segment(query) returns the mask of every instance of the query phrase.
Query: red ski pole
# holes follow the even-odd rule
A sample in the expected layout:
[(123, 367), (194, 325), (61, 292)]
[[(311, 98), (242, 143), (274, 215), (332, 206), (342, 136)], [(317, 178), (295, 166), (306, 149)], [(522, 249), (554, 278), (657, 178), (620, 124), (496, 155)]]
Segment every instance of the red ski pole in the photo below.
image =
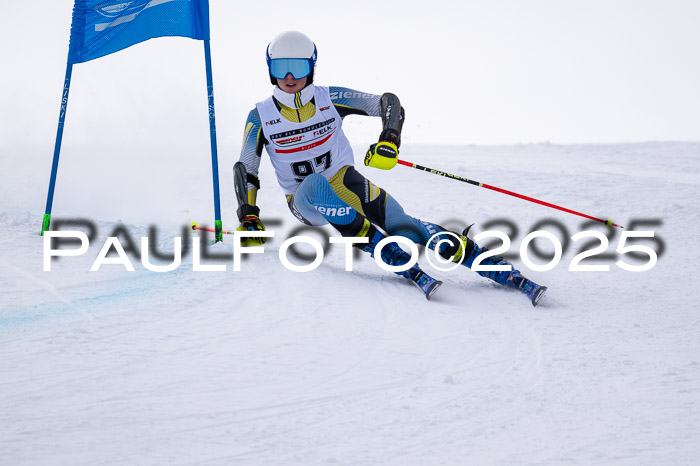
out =
[[(216, 234), (218, 233), (216, 229), (200, 227), (196, 222), (192, 222), (191, 229), (197, 231), (204, 231), (211, 232)], [(225, 230), (220, 230), (220, 233), (228, 235), (233, 235), (235, 231)]]
[(510, 191), (497, 187), (448, 173), (426, 167), (402, 160), (398, 160), (399, 164), (424, 171), (434, 174), (464, 182), (477, 186), (485, 188), (532, 202), (579, 216), (606, 224), (609, 228), (612, 226), (622, 228), (624, 227), (613, 222), (611, 218), (605, 220), (591, 216), (566, 208), (527, 196)]

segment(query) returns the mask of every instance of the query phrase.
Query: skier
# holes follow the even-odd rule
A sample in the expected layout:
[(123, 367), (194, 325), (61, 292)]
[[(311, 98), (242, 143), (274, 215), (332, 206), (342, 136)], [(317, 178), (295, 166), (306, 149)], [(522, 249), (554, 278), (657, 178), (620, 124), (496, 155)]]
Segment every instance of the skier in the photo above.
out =
[[(402, 236), (433, 249), (437, 246), (440, 256), (471, 268), (475, 258), (485, 250), (467, 236), (468, 227), (460, 236), (461, 241), (440, 241), (448, 238), (442, 235), (427, 243), (436, 233), (448, 231), (441, 226), (409, 216), (395, 198), (366, 178), (355, 169), (352, 148), (342, 129), (343, 118), (349, 115), (381, 116), (382, 129), (377, 142), (369, 147), (364, 159), (365, 166), (389, 170), (397, 163), (405, 112), (395, 94), (372, 95), (341, 87), (314, 86), (314, 72), (317, 55), (316, 45), (301, 32), (289, 31), (276, 36), (266, 48), (270, 82), (275, 86), (272, 96), (261, 102), (249, 113), (245, 128), (243, 145), (239, 161), (234, 166), (234, 177), (238, 192), (240, 230), (265, 231), (256, 203), (259, 186), (258, 172), (263, 146), (267, 151), (292, 213), (302, 222), (309, 225), (331, 224), (343, 237), (367, 238), (368, 242), (355, 245), (374, 257), (376, 244), (386, 237), (385, 232), (392, 236)], [(518, 270), (478, 273), (508, 287), (520, 290), (537, 306), (546, 288), (524, 278)], [(399, 274), (411, 280), (430, 298), (442, 283), (425, 274), (417, 264), (410, 269)], [(380, 258), (389, 265), (405, 265), (411, 257), (394, 242), (382, 247)], [(482, 260), (483, 265), (512, 265), (498, 256)], [(265, 237), (242, 238), (242, 245), (259, 245), (265, 242)]]

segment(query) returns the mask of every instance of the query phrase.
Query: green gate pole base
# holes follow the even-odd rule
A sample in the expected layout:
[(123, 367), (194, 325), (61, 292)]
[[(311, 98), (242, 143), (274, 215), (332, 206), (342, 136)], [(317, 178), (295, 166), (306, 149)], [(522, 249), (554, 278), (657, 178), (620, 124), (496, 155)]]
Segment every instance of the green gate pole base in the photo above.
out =
[(223, 242), (223, 236), (222, 221), (220, 220), (215, 220), (215, 242)]
[(50, 226), (50, 224), (51, 214), (44, 214), (42, 228), (40, 235), (44, 237), (44, 232), (49, 230)]

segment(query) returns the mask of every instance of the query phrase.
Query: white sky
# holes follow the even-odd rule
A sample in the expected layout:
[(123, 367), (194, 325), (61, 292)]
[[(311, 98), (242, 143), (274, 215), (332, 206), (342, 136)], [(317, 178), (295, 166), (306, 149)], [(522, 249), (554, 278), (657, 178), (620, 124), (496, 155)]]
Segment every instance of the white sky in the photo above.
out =
[[(227, 159), (236, 159), (246, 116), (255, 103), (271, 94), (264, 57), (267, 42), (279, 32), (296, 28), (315, 40), (319, 53), (316, 82), (323, 85), (340, 85), (379, 94), (388, 90), (398, 95), (407, 111), (404, 143), (458, 144), (567, 143), (628, 142), (662, 140), (700, 140), (700, 3), (696, 0), (471, 0), (315, 2), (210, 0), (213, 63), (219, 142)], [(158, 38), (74, 68), (64, 143), (99, 147), (104, 144), (185, 145), (208, 148), (208, 123), (202, 42), (181, 38)], [(0, 146), (35, 145), (53, 147), (68, 45), (73, 0), (1, 0), (0, 42), (2, 49)], [(346, 119), (346, 131), (355, 145), (375, 141), (381, 127), (377, 120), (354, 117)]]

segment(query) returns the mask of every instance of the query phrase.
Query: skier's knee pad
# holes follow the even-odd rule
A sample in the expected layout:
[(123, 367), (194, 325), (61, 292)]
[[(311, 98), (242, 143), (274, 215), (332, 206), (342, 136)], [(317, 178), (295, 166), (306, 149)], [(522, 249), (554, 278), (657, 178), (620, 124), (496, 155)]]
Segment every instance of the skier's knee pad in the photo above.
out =
[(308, 176), (302, 181), (293, 196), (294, 205), (301, 216), (310, 224), (319, 225), (329, 223), (339, 231), (342, 236), (355, 236), (362, 227), (364, 217), (360, 216), (358, 212), (337, 195), (329, 181), (320, 174), (315, 173)]

